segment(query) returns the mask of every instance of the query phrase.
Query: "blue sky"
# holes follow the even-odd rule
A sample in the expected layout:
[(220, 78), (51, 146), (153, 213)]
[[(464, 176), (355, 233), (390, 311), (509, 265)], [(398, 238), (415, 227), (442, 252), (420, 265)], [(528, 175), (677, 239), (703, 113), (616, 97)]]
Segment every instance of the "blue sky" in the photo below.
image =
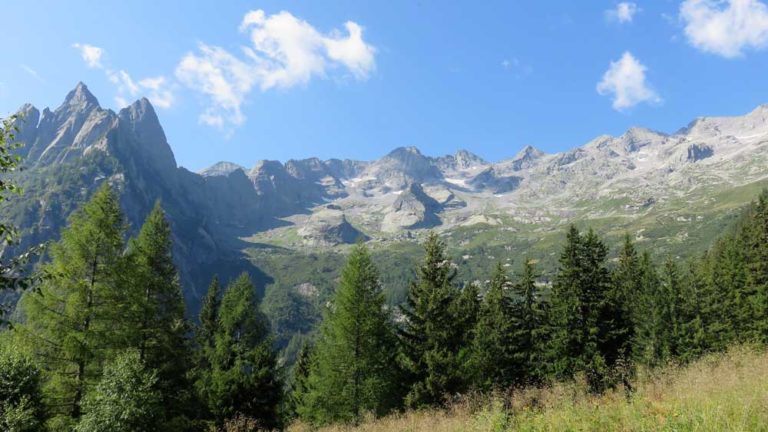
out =
[(346, 1), (156, 1), (19, 0), (3, 2), (3, 54), (0, 58), (0, 113), (9, 114), (26, 102), (55, 108), (78, 81), (84, 81), (105, 107), (117, 109), (143, 95), (152, 99), (180, 165), (197, 170), (223, 159), (250, 166), (260, 159), (284, 160), (311, 156), (374, 159), (398, 146), (417, 145), (425, 154), (440, 155), (466, 148), (492, 161), (510, 157), (528, 143), (551, 153), (580, 145), (601, 134), (619, 134), (635, 124), (671, 133), (698, 116), (743, 114), (768, 101), (768, 8), (762, 0), (712, 0), (479, 2), (392, 0), (376, 2)]

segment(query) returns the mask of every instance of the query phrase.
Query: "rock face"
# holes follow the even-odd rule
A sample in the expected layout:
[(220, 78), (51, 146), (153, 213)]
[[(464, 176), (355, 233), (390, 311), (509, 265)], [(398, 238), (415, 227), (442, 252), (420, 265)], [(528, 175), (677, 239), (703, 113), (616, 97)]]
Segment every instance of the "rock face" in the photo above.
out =
[(409, 187), (402, 191), (391, 207), (390, 212), (386, 214), (382, 224), (382, 230), (386, 232), (392, 232), (404, 229), (411, 229), (428, 228), (437, 225), (440, 221), (437, 213), (441, 211), (441, 206), (435, 199), (425, 193), (421, 186), (416, 183), (412, 183)]
[(467, 184), (471, 186), (474, 190), (481, 191), (489, 191), (495, 194), (501, 194), (513, 191), (520, 185), (522, 178), (515, 176), (499, 176), (494, 168), (490, 167), (483, 171), (479, 174), (468, 181)]
[(310, 218), (298, 231), (299, 236), (301, 236), (305, 244), (309, 246), (333, 246), (341, 244), (350, 244), (360, 241), (366, 241), (368, 237), (351, 225), (347, 220), (343, 212), (332, 206), (311, 214)]
[(428, 157), (414, 147), (400, 147), (376, 161), (302, 159), (285, 161), (259, 161), (250, 170), (229, 162), (220, 162), (196, 174), (178, 166), (153, 107), (145, 98), (117, 112), (103, 109), (84, 84), (79, 83), (54, 110), (26, 105), (20, 107), (17, 139), (26, 144), (20, 151), (26, 169), (19, 178), (25, 194), (13, 203), (0, 204), (0, 215), (21, 228), (24, 246), (56, 238), (70, 213), (104, 182), (111, 182), (119, 192), (131, 229), (136, 232), (156, 200), (162, 201), (174, 231), (175, 255), (189, 299), (201, 296), (212, 271), (259, 271), (244, 261), (242, 250), (260, 233), (289, 232), (288, 238), (299, 239), (297, 247), (331, 247), (365, 238), (387, 241), (411, 230), (434, 229), (447, 231), (464, 226), (493, 226), (513, 230), (509, 222), (556, 228), (559, 222), (578, 215), (585, 218), (614, 217), (620, 211), (627, 220), (655, 210), (693, 190), (737, 187), (768, 179), (768, 106), (762, 106), (741, 117), (702, 117), (671, 135), (634, 127), (620, 136), (600, 136), (581, 146), (556, 154), (547, 154), (528, 145), (512, 158), (491, 163), (465, 150), (442, 157)]

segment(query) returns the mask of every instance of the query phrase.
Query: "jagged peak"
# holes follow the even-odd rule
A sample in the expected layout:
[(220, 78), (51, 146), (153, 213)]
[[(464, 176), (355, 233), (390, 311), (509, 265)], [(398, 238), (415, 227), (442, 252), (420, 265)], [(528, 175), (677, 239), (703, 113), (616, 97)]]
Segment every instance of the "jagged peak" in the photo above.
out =
[(469, 163), (483, 164), (488, 163), (484, 159), (476, 154), (469, 151), (465, 149), (460, 149), (455, 153), (454, 158), (458, 161), (463, 161)]
[(127, 107), (120, 109), (119, 114), (123, 117), (127, 117), (134, 121), (150, 120), (159, 122), (156, 112), (150, 101), (146, 98), (142, 97), (141, 99), (135, 101)]
[(72, 106), (85, 106), (92, 105), (98, 107), (100, 107), (98, 100), (89, 90), (87, 86), (82, 81), (77, 84), (75, 88), (68, 93), (61, 107)]
[(514, 160), (522, 160), (524, 159), (529, 160), (536, 159), (542, 156), (546, 155), (546, 153), (536, 148), (531, 145), (527, 145), (518, 152), (514, 158)]

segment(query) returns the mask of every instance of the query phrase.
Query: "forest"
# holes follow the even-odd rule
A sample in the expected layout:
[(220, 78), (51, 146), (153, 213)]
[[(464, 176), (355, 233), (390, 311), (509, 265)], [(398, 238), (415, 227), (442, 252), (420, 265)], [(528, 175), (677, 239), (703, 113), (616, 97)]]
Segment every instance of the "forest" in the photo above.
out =
[[(116, 191), (106, 181), (90, 200), (73, 214), (58, 241), (46, 246), (40, 264), (27, 273), (26, 256), (2, 259), (2, 290), (23, 292), (15, 311), (4, 314), (0, 340), (0, 429), (12, 431), (230, 431), (281, 430), (298, 421), (315, 427), (331, 424), (352, 424), (396, 412), (444, 407), (469, 394), (509, 393), (581, 379), (593, 395), (620, 389), (631, 399), (638, 368), (661, 367), (671, 362), (688, 363), (738, 344), (766, 344), (768, 331), (768, 191), (744, 209), (738, 221), (696, 257), (686, 260), (642, 250), (628, 233), (615, 260), (609, 259), (609, 246), (592, 230), (581, 231), (572, 225), (565, 231), (556, 272), (543, 276), (532, 259), (515, 259), (523, 264), (512, 272), (500, 262), (485, 282), (461, 281), (438, 233), (429, 233), (403, 305), (387, 306), (376, 264), (364, 242), (358, 243), (348, 255), (332, 299), (327, 304), (318, 330), (290, 368), (279, 360), (270, 326), (260, 307), (261, 300), (248, 273), (229, 281), (212, 280), (198, 317), (186, 313), (179, 276), (173, 260), (171, 226), (159, 201), (135, 237), (127, 238), (127, 227)], [(0, 200), (11, 200), (18, 191), (8, 176), (19, 167), (9, 136), (13, 128), (6, 121), (0, 141)], [(13, 226), (1, 225), (0, 234), (7, 245), (17, 240)]]

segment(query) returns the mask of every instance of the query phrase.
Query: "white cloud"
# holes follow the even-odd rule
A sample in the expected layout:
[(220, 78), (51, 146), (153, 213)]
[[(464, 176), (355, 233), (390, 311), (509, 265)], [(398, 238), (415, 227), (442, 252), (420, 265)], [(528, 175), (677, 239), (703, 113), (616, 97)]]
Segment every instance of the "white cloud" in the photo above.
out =
[(732, 58), (742, 56), (746, 48), (761, 49), (768, 45), (768, 6), (759, 0), (729, 0), (725, 1), (703, 0), (685, 0), (680, 6), (680, 17), (685, 23), (685, 33), (690, 44), (700, 50), (720, 55), (727, 58)]
[(640, 10), (637, 6), (637, 4), (632, 2), (621, 2), (616, 5), (616, 8), (605, 11), (606, 18), (612, 21), (615, 21), (619, 23), (628, 23), (632, 22), (634, 17)]
[(194, 90), (204, 94), (209, 98), (210, 104), (200, 118), (201, 123), (220, 127), (226, 124), (240, 125), (245, 119), (241, 108), (247, 96), (257, 86), (262, 92), (272, 88), (287, 88), (308, 83), (313, 77), (326, 78), (331, 71), (345, 71), (355, 78), (361, 80), (367, 79), (375, 67), (375, 49), (363, 40), (363, 28), (356, 23), (349, 21), (345, 23), (346, 34), (336, 30), (323, 34), (310, 24), (285, 11), (272, 15), (267, 15), (261, 10), (247, 12), (240, 25), (240, 31), (249, 34), (250, 45), (242, 47), (242, 55), (235, 55), (222, 48), (200, 43), (197, 51), (184, 56), (176, 69), (176, 77), (180, 82)]
[(29, 66), (25, 64), (21, 64), (20, 67), (31, 76), (41, 83), (46, 83), (45, 79), (43, 79), (41, 75), (36, 70)]
[(597, 92), (601, 95), (613, 95), (613, 108), (620, 111), (630, 108), (640, 103), (660, 103), (662, 100), (646, 81), (645, 73), (647, 68), (643, 65), (629, 52), (625, 52), (618, 61), (612, 62), (600, 81), (597, 85)]
[(115, 97), (115, 102), (119, 107), (123, 107), (129, 104), (128, 100), (144, 96), (148, 98), (154, 106), (166, 109), (171, 107), (175, 100), (171, 87), (166, 78), (162, 76), (147, 78), (136, 81), (131, 77), (129, 73), (123, 70), (114, 71), (112, 70), (104, 70), (109, 79), (117, 88), (117, 94)]
[(101, 64), (101, 59), (104, 53), (103, 49), (92, 45), (76, 43), (72, 45), (79, 50), (83, 59), (88, 67), (103, 70), (109, 81), (116, 86), (117, 93), (115, 97), (115, 102), (118, 107), (124, 107), (129, 105), (129, 100), (144, 96), (150, 100), (154, 106), (161, 108), (170, 108), (175, 100), (172, 89), (173, 85), (163, 76), (147, 78), (136, 81), (124, 70), (113, 70)]
[(101, 59), (104, 52), (102, 48), (88, 44), (74, 43), (76, 44), (71, 45), (78, 50), (79, 50), (82, 58), (86, 63), (87, 66), (91, 68), (102, 68)]

